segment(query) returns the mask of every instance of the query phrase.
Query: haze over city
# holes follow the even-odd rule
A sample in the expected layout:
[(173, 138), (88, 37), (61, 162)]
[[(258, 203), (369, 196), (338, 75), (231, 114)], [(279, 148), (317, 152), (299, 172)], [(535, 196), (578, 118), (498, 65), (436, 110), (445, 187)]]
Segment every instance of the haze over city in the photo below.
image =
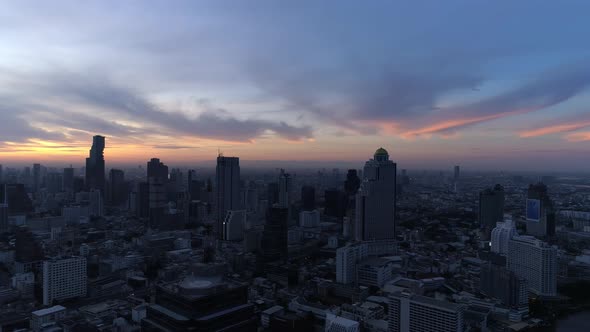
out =
[(0, 13), (0, 158), (5, 165), (22, 165), (31, 161), (75, 165), (88, 153), (87, 143), (95, 133), (107, 136), (107, 156), (113, 165), (142, 163), (153, 155), (175, 164), (212, 162), (218, 151), (240, 156), (245, 163), (297, 160), (299, 164), (312, 166), (362, 163), (378, 145), (386, 147), (396, 161), (405, 167), (431, 169), (463, 165), (466, 169), (586, 171), (590, 156), (590, 115), (588, 111), (590, 74), (587, 13), (590, 9), (588, 1), (549, 2), (529, 1), (507, 2), (435, 1), (420, 3), (392, 1), (171, 1), (104, 1), (89, 3), (70, 1), (13, 1), (3, 3)]

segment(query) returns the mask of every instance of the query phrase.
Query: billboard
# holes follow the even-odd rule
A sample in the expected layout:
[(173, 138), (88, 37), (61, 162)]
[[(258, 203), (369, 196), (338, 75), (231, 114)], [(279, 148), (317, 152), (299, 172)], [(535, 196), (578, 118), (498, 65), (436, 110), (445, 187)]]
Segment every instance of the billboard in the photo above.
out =
[(536, 199), (527, 199), (526, 204), (526, 219), (529, 221), (539, 222), (541, 217), (541, 204), (540, 200)]

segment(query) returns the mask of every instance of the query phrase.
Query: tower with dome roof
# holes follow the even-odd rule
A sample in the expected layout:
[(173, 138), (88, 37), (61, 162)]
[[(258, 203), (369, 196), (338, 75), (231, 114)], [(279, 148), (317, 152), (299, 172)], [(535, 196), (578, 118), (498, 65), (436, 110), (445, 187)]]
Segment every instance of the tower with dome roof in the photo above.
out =
[(367, 161), (363, 171), (363, 179), (356, 197), (355, 239), (358, 241), (381, 240), (393, 240), (395, 237), (395, 218), (396, 196), (396, 164), (390, 160), (388, 151), (381, 147), (375, 151), (373, 158)]

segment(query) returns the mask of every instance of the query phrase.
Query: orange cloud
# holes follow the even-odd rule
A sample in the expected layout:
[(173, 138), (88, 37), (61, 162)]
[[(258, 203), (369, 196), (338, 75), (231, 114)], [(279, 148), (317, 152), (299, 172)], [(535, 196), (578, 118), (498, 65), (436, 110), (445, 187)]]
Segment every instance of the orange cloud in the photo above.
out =
[(590, 132), (580, 132), (576, 133), (572, 133), (565, 136), (565, 139), (571, 142), (575, 142), (590, 141)]
[(535, 137), (547, 135), (552, 134), (572, 131), (576, 130), (590, 126), (590, 121), (581, 121), (583, 122), (571, 123), (567, 123), (555, 125), (547, 126), (531, 130), (521, 132), (519, 137)]
[(402, 138), (410, 139), (419, 136), (432, 135), (430, 134), (442, 133), (448, 138), (451, 130), (480, 122), (492, 120), (506, 116), (523, 112), (526, 112), (522, 110), (517, 111), (500, 113), (477, 117), (458, 119), (447, 120), (414, 130), (404, 132), (400, 134)]

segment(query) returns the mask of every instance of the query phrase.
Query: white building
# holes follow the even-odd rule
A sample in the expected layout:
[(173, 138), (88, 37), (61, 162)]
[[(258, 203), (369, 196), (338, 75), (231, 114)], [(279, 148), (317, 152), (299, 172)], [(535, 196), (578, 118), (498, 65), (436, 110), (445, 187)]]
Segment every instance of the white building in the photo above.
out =
[(244, 229), (246, 222), (246, 210), (228, 210), (224, 221), (223, 222), (223, 232), (224, 240), (229, 241), (239, 241), (243, 240)]
[(491, 251), (503, 255), (507, 255), (508, 253), (509, 242), (513, 237), (518, 235), (514, 223), (511, 219), (507, 219), (503, 222), (498, 222), (496, 227), (492, 230), (491, 235)]
[(395, 216), (396, 194), (396, 164), (389, 160), (389, 154), (385, 149), (381, 148), (375, 152), (374, 158), (366, 162), (363, 172), (364, 177), (356, 197), (356, 206), (355, 237), (357, 241), (395, 239)]
[(363, 244), (357, 244), (353, 245), (349, 245), (336, 249), (336, 282), (344, 284), (350, 284), (356, 282), (357, 278), (356, 271), (357, 273), (357, 262), (367, 257), (368, 255), (367, 246)]
[(383, 258), (374, 257), (362, 261), (357, 264), (357, 282), (362, 285), (369, 286), (373, 286), (381, 288), (384, 284), (392, 279), (392, 275), (393, 261)]
[(31, 320), (30, 325), (33, 331), (39, 331), (45, 326), (55, 323), (61, 319), (65, 317), (66, 312), (66, 308), (59, 305), (31, 312)]
[(319, 211), (315, 210), (311, 210), (313, 211), (301, 211), (299, 217), (299, 225), (302, 227), (309, 228), (318, 227), (320, 223), (320, 215)]
[(556, 296), (557, 292), (556, 286), (557, 282), (557, 249), (538, 239), (532, 236), (516, 236), (511, 239), (509, 243), (507, 262), (507, 269), (513, 271), (519, 277), (527, 280), (530, 290), (537, 295), (548, 296)]
[(48, 260), (43, 262), (43, 305), (50, 305), (56, 300), (62, 300), (86, 296), (87, 284), (87, 273), (86, 269), (87, 265), (86, 259), (81, 257), (69, 257), (67, 258), (59, 258)]
[(397, 292), (390, 295), (389, 310), (389, 331), (394, 332), (419, 332), (426, 331), (449, 332), (463, 332), (463, 318), (464, 306), (423, 296), (415, 295), (405, 292)]
[(360, 326), (359, 322), (335, 315), (331, 313), (327, 313), (325, 323), (325, 332), (360, 332)]

